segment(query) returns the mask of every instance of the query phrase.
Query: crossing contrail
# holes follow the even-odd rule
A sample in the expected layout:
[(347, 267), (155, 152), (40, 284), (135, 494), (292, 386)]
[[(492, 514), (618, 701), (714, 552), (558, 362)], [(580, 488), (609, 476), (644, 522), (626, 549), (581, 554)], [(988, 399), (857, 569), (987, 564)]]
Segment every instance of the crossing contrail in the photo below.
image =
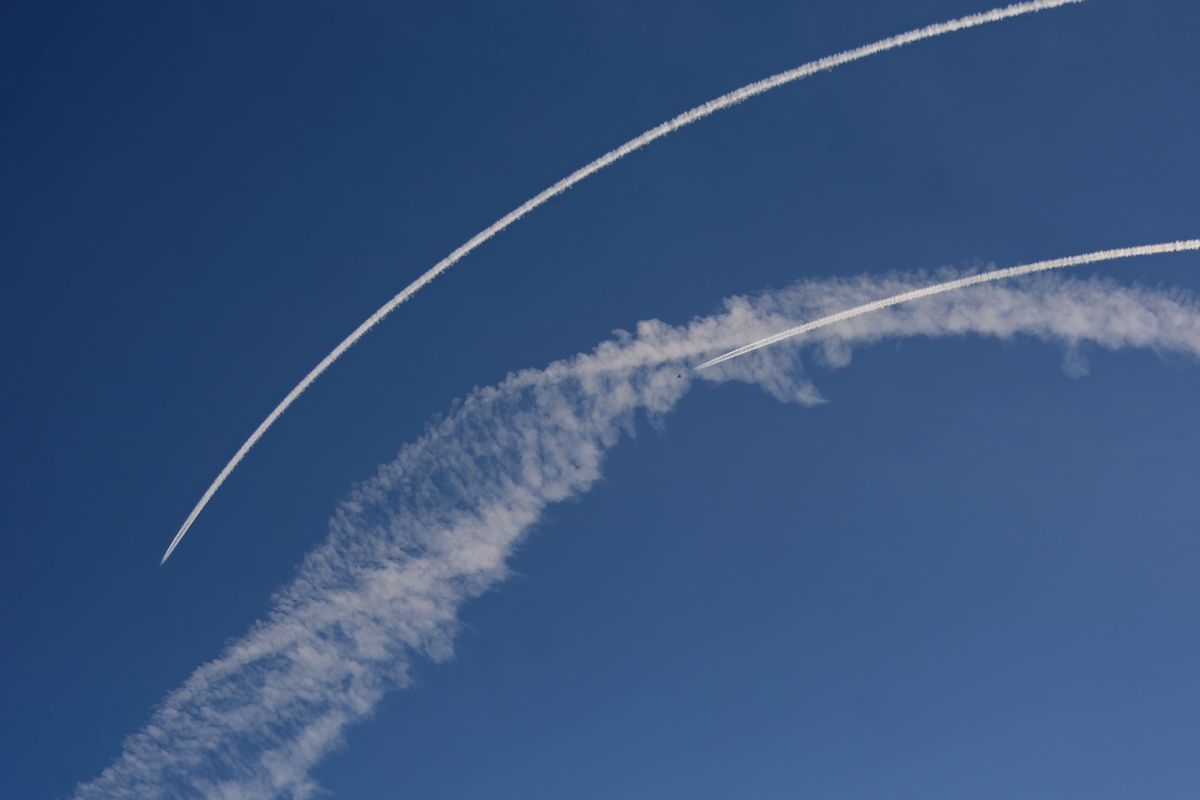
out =
[(213, 496), (254, 445), (299, 396), (351, 347), (380, 322), (434, 279), (484, 243), (548, 201), (629, 154), (667, 135), (713, 114), (779, 87), (864, 58), (942, 35), (1057, 7), (1084, 2), (1080, 0), (1034, 0), (1015, 4), (916, 29), (850, 50), (822, 58), (745, 86), (695, 107), (647, 131), (596, 159), (528, 200), (481, 231), (425, 272), (371, 315), (316, 365), (281, 401), (243, 444), (220, 472), (184, 521), (159, 563), (165, 563)]
[(905, 303), (977, 285), (1040, 272), (1132, 257), (1200, 250), (1200, 238), (1171, 242), (1106, 250), (999, 269), (898, 294), (826, 316), (757, 340), (702, 363), (695, 369), (703, 370), (779, 342), (867, 314)]

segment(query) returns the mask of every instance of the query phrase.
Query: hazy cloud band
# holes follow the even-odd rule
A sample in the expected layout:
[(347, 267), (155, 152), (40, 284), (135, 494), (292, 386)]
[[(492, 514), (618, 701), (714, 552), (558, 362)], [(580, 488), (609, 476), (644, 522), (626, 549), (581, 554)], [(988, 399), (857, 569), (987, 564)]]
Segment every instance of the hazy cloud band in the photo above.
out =
[(387, 691), (409, 685), (412, 668), (420, 660), (450, 658), (461, 606), (506, 578), (508, 557), (549, 505), (580, 494), (597, 482), (606, 452), (645, 415), (660, 417), (673, 408), (697, 378), (753, 382), (779, 399), (808, 404), (822, 401), (800, 359), (812, 346), (827, 365), (845, 365), (852, 346), (900, 336), (1026, 336), (1073, 346), (1085, 343), (1114, 350), (1135, 347), (1200, 356), (1200, 306), (1192, 295), (1041, 276), (1007, 284), (981, 285), (878, 311), (700, 374), (683, 366), (801, 320), (928, 285), (928, 275), (902, 275), (808, 282), (757, 297), (729, 299), (722, 312), (677, 327), (650, 320), (592, 350), (538, 369), (513, 373), (497, 386), (476, 390), (343, 501), (331, 521), (329, 539), (305, 558), (294, 580), (273, 597), (267, 616), (167, 696), (144, 728), (126, 740), (121, 756), (95, 780), (77, 787), (77, 800), (168, 798), (252, 799), (313, 797), (312, 768), (335, 746), (347, 726), (368, 716)]

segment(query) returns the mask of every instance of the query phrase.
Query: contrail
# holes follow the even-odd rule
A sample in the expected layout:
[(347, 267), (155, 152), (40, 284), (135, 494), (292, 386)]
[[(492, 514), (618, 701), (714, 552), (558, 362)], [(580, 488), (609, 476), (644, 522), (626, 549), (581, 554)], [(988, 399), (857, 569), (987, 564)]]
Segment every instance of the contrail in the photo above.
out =
[(750, 84), (695, 107), (645, 132), (593, 161), (531, 198), (478, 233), (424, 273), (371, 315), (314, 367), (283, 399), (242, 445), (218, 475), (189, 514), (163, 556), (160, 565), (165, 563), (209, 501), (254, 445), (299, 396), (337, 360), (375, 326), (435, 278), (487, 241), (548, 201), (629, 154), (667, 135), (713, 114), (773, 89), (864, 58), (938, 36), (1040, 11), (1083, 2), (1085, 0), (1036, 0), (1007, 6), (920, 28), (814, 61)]
[(702, 363), (695, 369), (703, 370), (779, 342), (850, 319), (916, 300), (977, 285), (1040, 272), (1132, 257), (1200, 250), (1200, 238), (1171, 242), (1106, 250), (999, 269), (898, 294), (814, 320), (757, 340)]
[[(840, 297), (879, 297), (919, 285), (920, 277), (900, 276), (814, 280), (752, 298), (729, 298), (719, 312), (675, 326), (649, 319), (591, 349), (538, 369), (516, 370), (497, 385), (472, 390), (345, 497), (329, 520), (327, 537), (300, 562), (291, 581), (275, 592), (259, 619), (163, 698), (141, 729), (123, 740), (120, 755), (99, 776), (75, 789), (74, 800), (189, 798), (264, 800), (324, 797), (312, 775), (352, 728), (374, 714), (390, 691), (414, 687), (427, 662), (451, 659), (465, 606), (512, 576), (511, 556), (538, 529), (561, 527), (544, 522), (551, 507), (581, 497), (602, 480), (609, 455), (645, 421), (662, 422), (701, 379), (714, 385), (735, 381), (756, 386), (782, 402), (814, 406), (821, 397), (794, 358), (744, 359), (704, 373), (680, 373), (680, 366), (780, 327), (779, 321)], [(989, 285), (912, 306), (909, 314), (878, 314), (838, 332), (846, 345), (864, 346), (887, 339), (978, 336), (1003, 339), (1018, 336), (1070, 346), (1086, 343), (1111, 352), (1139, 349), (1178, 354), (1200, 365), (1200, 297), (1185, 291), (1046, 277), (1043, 281)]]

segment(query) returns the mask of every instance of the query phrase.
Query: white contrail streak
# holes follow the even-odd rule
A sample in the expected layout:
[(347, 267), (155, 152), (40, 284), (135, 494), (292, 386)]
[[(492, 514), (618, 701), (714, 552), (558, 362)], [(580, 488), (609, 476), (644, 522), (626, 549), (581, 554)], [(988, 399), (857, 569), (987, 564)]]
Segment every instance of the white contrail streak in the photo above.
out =
[(478, 233), (428, 270), (375, 312), (342, 341), (295, 386), (246, 440), (218, 475), (189, 514), (167, 549), (160, 564), (165, 563), (209, 501), (254, 445), (299, 396), (337, 360), (376, 325), (435, 278), (487, 241), (548, 201), (629, 154), (667, 135), (713, 114), (773, 89), (864, 58), (938, 36), (1040, 11), (1083, 2), (1085, 0), (1036, 0), (1007, 6), (920, 28), (817, 60), (748, 85), (691, 109), (649, 130), (591, 162), (533, 197)]
[[(512, 576), (512, 556), (536, 528), (545, 528), (549, 509), (586, 493), (601, 481), (609, 454), (644, 422), (662, 423), (701, 378), (714, 385), (735, 381), (758, 387), (782, 402), (814, 407), (823, 399), (792, 351), (769, 353), (769, 358), (737, 360), (713, 371), (680, 374), (681, 365), (763, 335), (832, 301), (847, 306), (922, 285), (920, 276), (891, 276), (816, 280), (749, 298), (727, 298), (721, 311), (676, 326), (648, 319), (587, 351), (540, 368), (515, 371), (495, 386), (476, 388), (344, 498), (330, 518), (327, 538), (303, 559), (291, 581), (274, 593), (261, 618), (165, 696), (145, 725), (123, 741), (121, 754), (99, 776), (75, 789), (74, 800), (145, 800), (175, 798), (218, 800), (304, 800), (327, 795), (314, 782), (313, 773), (353, 726), (372, 716), (390, 691), (413, 687), (426, 662), (451, 659), (465, 606)], [(848, 350), (892, 339), (977, 336), (1003, 340), (1019, 336), (1072, 348), (1083, 345), (1111, 352), (1145, 349), (1180, 355), (1200, 365), (1200, 297), (1177, 289), (1154, 290), (1091, 280), (1065, 280), (1059, 272), (1037, 281), (990, 285), (908, 306), (909, 313), (881, 313), (827, 332)]]
[(776, 343), (870, 313), (913, 301), (977, 285), (1040, 272), (1132, 257), (1200, 250), (1200, 238), (1172, 242), (1113, 249), (999, 269), (898, 294), (814, 320), (757, 340), (700, 364), (696, 369), (701, 370), (723, 363)]

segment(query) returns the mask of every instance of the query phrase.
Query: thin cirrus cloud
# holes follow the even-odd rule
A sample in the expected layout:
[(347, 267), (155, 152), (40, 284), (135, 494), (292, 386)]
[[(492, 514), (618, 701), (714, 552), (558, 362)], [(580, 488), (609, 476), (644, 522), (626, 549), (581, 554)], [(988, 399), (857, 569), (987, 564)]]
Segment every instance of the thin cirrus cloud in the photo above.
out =
[(481, 231), (425, 272), (365, 320), (314, 367), (278, 404), (240, 447), (218, 474), (190, 512), (165, 551), (160, 564), (167, 561), (205, 507), (229, 476), (278, 418), (335, 362), (374, 327), (433, 280), (483, 244), (550, 200), (628, 155), (672, 133), (725, 109), (777, 88), (843, 65), (935, 37), (1062, 6), (1080, 3), (1086, 0), (1031, 0), (916, 29), (850, 50), (825, 57), (747, 85), (695, 107), (645, 132), (587, 164), (523, 203)]
[(413, 667), (422, 659), (441, 661), (451, 658), (461, 605), (506, 579), (508, 558), (549, 506), (587, 491), (600, 477), (605, 455), (641, 416), (659, 417), (670, 412), (698, 378), (715, 384), (732, 379), (755, 384), (781, 400), (812, 406), (822, 399), (800, 365), (811, 347), (832, 367), (847, 364), (853, 347), (898, 337), (941, 336), (1028, 337), (1074, 347), (1087, 342), (1106, 349), (1147, 348), (1200, 358), (1200, 301), (1182, 292), (1123, 287), (1104, 280), (1068, 280), (1047, 274), (1005, 284), (991, 283), (888, 307), (698, 374), (683, 366), (808, 318), (928, 286), (928, 275), (906, 275), (806, 281), (783, 291), (725, 301), (723, 312), (676, 326), (649, 320), (586, 353), (510, 375), (496, 386), (476, 390), (339, 504), (326, 541), (307, 555), (292, 582), (275, 594), (265, 617), (166, 697), (143, 729), (126, 739), (121, 756), (97, 778), (76, 788), (75, 800), (163, 797), (256, 800), (279, 797), (310, 798), (320, 792), (310, 773), (352, 724), (368, 716), (388, 691), (411, 685)]

